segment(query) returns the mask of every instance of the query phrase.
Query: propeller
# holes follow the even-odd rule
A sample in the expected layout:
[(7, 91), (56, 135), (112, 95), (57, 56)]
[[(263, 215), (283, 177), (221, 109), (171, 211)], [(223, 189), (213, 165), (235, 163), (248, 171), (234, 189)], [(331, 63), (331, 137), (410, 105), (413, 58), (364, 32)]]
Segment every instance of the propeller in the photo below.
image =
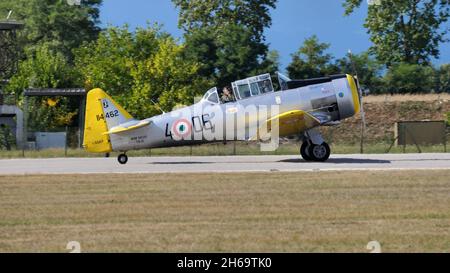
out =
[(364, 131), (366, 128), (366, 121), (364, 108), (363, 99), (363, 94), (360, 86), (359, 81), (357, 74), (355, 74), (355, 76), (357, 84), (358, 92), (359, 96), (360, 108), (360, 113), (363, 126)]
[(364, 135), (366, 127), (366, 121), (364, 107), (363, 95), (360, 84), (359, 79), (355, 65), (353, 61), (352, 51), (349, 48), (348, 53), (349, 57), (352, 67), (353, 72), (357, 87), (358, 91), (360, 107), (360, 114), (362, 123), (361, 124), (361, 143), (360, 150), (362, 154), (363, 152), (363, 147)]

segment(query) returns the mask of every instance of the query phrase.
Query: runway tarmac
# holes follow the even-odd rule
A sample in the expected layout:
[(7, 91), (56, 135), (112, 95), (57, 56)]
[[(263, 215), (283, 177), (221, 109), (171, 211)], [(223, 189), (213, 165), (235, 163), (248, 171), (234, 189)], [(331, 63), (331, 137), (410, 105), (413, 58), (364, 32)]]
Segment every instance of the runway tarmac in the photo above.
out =
[(0, 175), (54, 174), (82, 174), (105, 173), (157, 173), (210, 172), (227, 172), (278, 171), (291, 172), (308, 171), (383, 170), (441, 169), (450, 169), (450, 153), (440, 153), (430, 154), (374, 154), (362, 155), (358, 154), (334, 155), (325, 163), (307, 162), (294, 155), (284, 156), (245, 156), (171, 157), (130, 157), (127, 165), (120, 165), (115, 158), (64, 158), (42, 159), (0, 159)]

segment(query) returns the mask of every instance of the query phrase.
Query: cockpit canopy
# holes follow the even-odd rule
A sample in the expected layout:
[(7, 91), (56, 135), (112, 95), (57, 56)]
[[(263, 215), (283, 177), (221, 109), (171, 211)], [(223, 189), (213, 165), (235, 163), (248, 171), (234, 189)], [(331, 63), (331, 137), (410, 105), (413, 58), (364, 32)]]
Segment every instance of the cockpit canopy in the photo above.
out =
[(274, 92), (273, 85), (271, 79), (270, 74), (264, 74), (257, 76), (251, 77), (246, 79), (233, 82), (232, 85), (233, 91), (236, 99), (243, 99), (271, 92)]
[[(232, 100), (239, 100), (248, 98), (272, 92), (274, 92), (274, 90), (270, 74), (266, 73), (268, 74), (264, 74), (236, 81), (232, 83), (232, 91), (234, 95)], [(203, 97), (201, 101), (206, 101), (215, 104), (224, 103), (221, 98), (222, 92), (219, 96), (219, 90), (215, 87), (207, 91)], [(280, 75), (278, 75), (279, 79), (280, 82)]]
[(216, 87), (209, 89), (205, 94), (202, 99), (202, 100), (207, 101), (211, 103), (217, 104), (219, 103), (219, 99), (218, 92)]

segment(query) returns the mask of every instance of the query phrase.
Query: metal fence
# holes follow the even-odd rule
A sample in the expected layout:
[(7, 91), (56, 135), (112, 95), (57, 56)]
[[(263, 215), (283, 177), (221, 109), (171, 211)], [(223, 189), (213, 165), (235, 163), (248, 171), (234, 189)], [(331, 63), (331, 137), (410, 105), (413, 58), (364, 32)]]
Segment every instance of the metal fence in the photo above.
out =
[[(82, 133), (78, 127), (61, 127), (50, 130), (28, 130), (26, 138), (27, 141), (22, 149), (16, 145), (13, 132), (0, 128), (0, 157), (43, 156), (41, 157), (66, 156), (100, 156), (97, 154), (90, 154), (82, 149)], [(137, 151), (130, 151), (128, 155), (135, 156), (162, 156), (179, 155), (186, 156), (243, 155), (257, 155), (272, 154), (276, 155), (291, 154), (299, 154), (300, 144), (299, 138), (283, 138), (280, 142), (279, 146), (276, 150), (269, 152), (262, 152), (258, 143), (252, 142), (221, 142), (199, 145), (181, 147), (148, 149)], [(394, 131), (381, 140), (373, 141), (363, 141), (363, 147), (364, 153), (409, 152), (446, 152), (446, 145), (449, 135), (448, 128), (444, 145), (428, 145), (420, 143), (418, 150), (418, 145), (407, 145), (401, 146), (393, 145), (395, 139), (395, 135)], [(326, 127), (321, 129), (326, 142), (330, 144), (333, 153), (360, 153), (361, 149), (360, 144), (361, 144), (359, 132), (355, 132), (342, 139), (340, 128), (336, 127)]]

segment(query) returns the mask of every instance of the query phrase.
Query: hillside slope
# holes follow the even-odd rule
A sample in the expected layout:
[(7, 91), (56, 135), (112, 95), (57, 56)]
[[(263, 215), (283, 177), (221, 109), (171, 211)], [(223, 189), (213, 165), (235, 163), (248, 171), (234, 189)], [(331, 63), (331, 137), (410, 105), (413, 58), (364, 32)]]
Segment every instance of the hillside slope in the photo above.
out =
[[(367, 143), (384, 142), (390, 142), (394, 137), (394, 126), (397, 121), (447, 120), (447, 113), (450, 112), (450, 93), (443, 95), (408, 95), (386, 96), (368, 96), (364, 98), (364, 108), (366, 115), (366, 124), (365, 139)], [(321, 129), (328, 141), (335, 143), (356, 143), (360, 141), (360, 137), (361, 119), (359, 115), (343, 121), (340, 125), (333, 127), (326, 127)]]

